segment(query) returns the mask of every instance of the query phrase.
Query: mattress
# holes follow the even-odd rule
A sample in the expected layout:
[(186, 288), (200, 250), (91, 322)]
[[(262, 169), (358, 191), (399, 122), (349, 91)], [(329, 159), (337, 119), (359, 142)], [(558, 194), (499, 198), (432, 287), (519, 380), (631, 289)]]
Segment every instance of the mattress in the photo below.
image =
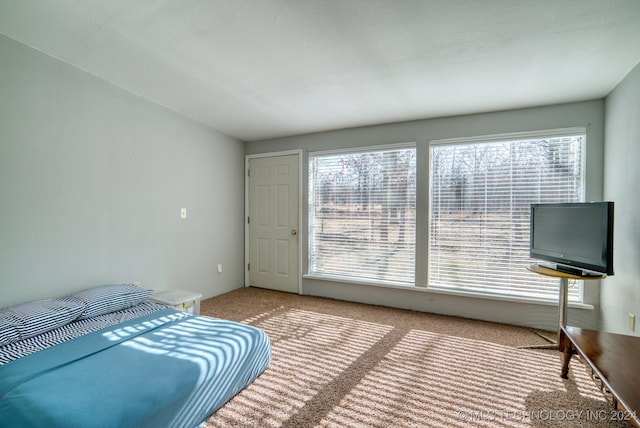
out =
[[(247, 386), (268, 367), (271, 356), (270, 340), (263, 331), (249, 325), (208, 317), (191, 315), (171, 309), (146, 306), (136, 310), (152, 312), (86, 333), (81, 327), (71, 334), (79, 336), (33, 352), (0, 366), (0, 427), (30, 426), (65, 427), (194, 427), (199, 425), (231, 398)], [(133, 315), (128, 311), (121, 318)], [(43, 342), (37, 339), (36, 347)]]

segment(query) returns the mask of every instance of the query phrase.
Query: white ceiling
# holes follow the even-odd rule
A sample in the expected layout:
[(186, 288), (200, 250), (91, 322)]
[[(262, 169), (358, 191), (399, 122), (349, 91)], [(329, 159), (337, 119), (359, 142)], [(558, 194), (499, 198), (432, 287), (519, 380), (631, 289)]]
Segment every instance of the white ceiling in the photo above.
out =
[(341, 128), (595, 99), (606, 96), (640, 60), (640, 0), (52, 0), (0, 0), (0, 32), (112, 83), (240, 139), (250, 141)]

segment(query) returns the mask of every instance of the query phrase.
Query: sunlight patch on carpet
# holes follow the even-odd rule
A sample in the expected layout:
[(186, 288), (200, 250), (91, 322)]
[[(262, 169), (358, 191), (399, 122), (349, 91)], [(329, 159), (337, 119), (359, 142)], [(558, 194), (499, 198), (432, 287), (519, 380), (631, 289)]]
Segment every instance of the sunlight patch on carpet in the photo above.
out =
[(573, 358), (568, 381), (559, 377), (562, 353), (527, 350), (416, 329), (359, 320), (298, 309), (281, 308), (252, 318), (251, 324), (264, 330), (272, 340), (272, 364), (257, 380), (231, 400), (206, 422), (205, 427), (294, 427), (465, 427), (469, 426), (504, 427), (545, 427), (568, 426), (595, 427), (629, 427), (626, 423), (612, 420), (612, 409), (605, 400), (584, 366)]
[[(318, 425), (324, 427), (347, 426), (470, 426), (567, 426), (568, 418), (574, 418), (575, 426), (616, 426), (607, 419), (611, 410), (579, 362), (575, 362), (577, 369), (572, 368), (571, 380), (560, 379), (560, 355), (516, 349), (490, 343), (437, 334), (425, 331), (412, 330), (385, 357)], [(586, 415), (585, 406), (601, 409), (604, 413)]]
[(293, 309), (263, 319), (253, 325), (264, 330), (270, 337), (272, 344), (272, 361), (269, 367), (251, 386), (240, 393), (232, 400), (233, 404), (222, 408), (207, 422), (206, 427), (218, 427), (243, 425), (250, 426), (279, 426), (294, 414), (320, 391), (391, 330), (392, 326), (354, 320), (347, 318)]

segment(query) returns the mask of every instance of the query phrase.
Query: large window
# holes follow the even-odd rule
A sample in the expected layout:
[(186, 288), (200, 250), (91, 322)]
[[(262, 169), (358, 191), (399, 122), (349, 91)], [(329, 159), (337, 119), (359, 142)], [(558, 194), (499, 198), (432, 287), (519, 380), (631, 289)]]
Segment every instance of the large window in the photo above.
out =
[(354, 152), (316, 153), (310, 155), (309, 202), (309, 273), (322, 276), (337, 276), (347, 279), (406, 284), (413, 285), (415, 268), (415, 238), (416, 152), (415, 147), (394, 147), (387, 149), (380, 149)]
[[(530, 203), (572, 202), (584, 200), (583, 169), (584, 133), (576, 133), (569, 134), (513, 139), (438, 142), (430, 144), (430, 169), (428, 286), (485, 293), (538, 298), (557, 298), (557, 280), (534, 275), (525, 270), (529, 260)], [(569, 289), (569, 300), (581, 301), (581, 281)]]
[[(416, 167), (416, 145), (333, 152), (318, 152), (309, 154), (309, 274), (313, 276), (376, 283), (416, 286), (512, 298), (557, 300), (558, 281), (528, 272), (526, 268), (531, 262), (529, 255), (530, 204), (584, 201), (584, 155), (586, 144), (585, 129), (572, 128), (568, 130), (437, 141), (418, 147), (418, 153), (429, 160)], [(570, 285), (569, 296), (570, 301), (582, 301), (582, 280)]]

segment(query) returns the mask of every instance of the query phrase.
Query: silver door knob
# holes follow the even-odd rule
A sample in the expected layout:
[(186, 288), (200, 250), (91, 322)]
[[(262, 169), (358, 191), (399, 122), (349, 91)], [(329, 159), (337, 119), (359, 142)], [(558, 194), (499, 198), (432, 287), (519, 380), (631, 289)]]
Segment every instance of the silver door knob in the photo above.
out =
[(295, 236), (296, 234), (297, 236), (297, 231), (296, 229), (292, 229), (291, 232), (291, 234)]

